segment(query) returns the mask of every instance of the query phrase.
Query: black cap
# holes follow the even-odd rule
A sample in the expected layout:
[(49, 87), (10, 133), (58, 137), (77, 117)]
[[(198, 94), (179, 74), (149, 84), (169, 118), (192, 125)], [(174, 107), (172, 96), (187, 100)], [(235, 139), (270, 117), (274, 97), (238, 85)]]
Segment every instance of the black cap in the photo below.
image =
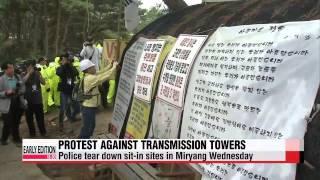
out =
[(88, 42), (93, 43), (93, 37), (92, 36), (88, 36), (86, 40)]
[(28, 60), (25, 62), (26, 66), (30, 66), (29, 65), (35, 66), (36, 64), (36, 60), (32, 59)]
[(68, 59), (69, 58), (69, 54), (67, 53), (60, 55), (60, 59), (61, 61), (63, 57), (64, 57)]
[(39, 63), (46, 60), (44, 57), (40, 57), (38, 60), (38, 64)]

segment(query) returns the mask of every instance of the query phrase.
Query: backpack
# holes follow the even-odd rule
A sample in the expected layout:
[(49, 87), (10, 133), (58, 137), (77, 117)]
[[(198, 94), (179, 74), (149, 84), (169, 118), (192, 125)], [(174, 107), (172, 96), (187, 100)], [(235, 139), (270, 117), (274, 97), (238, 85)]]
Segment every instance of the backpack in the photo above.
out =
[[(73, 89), (72, 94), (72, 100), (80, 102), (84, 102), (86, 100), (90, 99), (94, 96), (95, 96), (97, 95), (85, 94), (84, 91), (84, 77), (80, 82), (76, 83)], [(93, 90), (92, 88), (90, 91), (89, 89), (89, 93)]]

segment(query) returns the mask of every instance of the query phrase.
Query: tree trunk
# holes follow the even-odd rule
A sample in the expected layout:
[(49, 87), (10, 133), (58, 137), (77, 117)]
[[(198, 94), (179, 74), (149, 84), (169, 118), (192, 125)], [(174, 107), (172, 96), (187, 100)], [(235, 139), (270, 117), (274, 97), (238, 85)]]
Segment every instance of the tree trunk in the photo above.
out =
[(59, 52), (59, 37), (60, 39), (59, 35), (60, 31), (61, 15), (61, 9), (60, 0), (56, 0), (57, 16), (56, 20), (57, 20), (56, 30), (55, 45), (55, 54), (56, 56)]
[(34, 22), (34, 27), (31, 29), (33, 29), (32, 42), (33, 53), (37, 54), (38, 52), (39, 54), (39, 48), (38, 44), (39, 40), (39, 34), (41, 34), (40, 26), (39, 23), (41, 19), (39, 15), (35, 14), (34, 16), (35, 24)]
[(69, 25), (71, 20), (71, 16), (68, 16), (68, 17), (64, 25), (64, 32), (62, 40), (61, 47), (67, 48), (66, 47), (66, 43), (68, 35)]
[(47, 8), (48, 4), (46, 0), (44, 2), (44, 19), (43, 17), (44, 25), (44, 43), (43, 41), (44, 49), (44, 53), (46, 57), (48, 57), (49, 47), (48, 48), (49, 44), (49, 34), (48, 19), (48, 15), (47, 10), (48, 12), (48, 6)]
[(17, 38), (19, 44), (21, 41), (21, 19), (20, 6), (19, 2), (15, 2), (16, 14), (16, 26), (17, 30), (16, 34), (17, 32)]
[(83, 32), (82, 37), (83, 35), (83, 39), (84, 41), (87, 37), (88, 36), (87, 31), (87, 18), (88, 17), (84, 18), (83, 27)]
[(188, 6), (185, 2), (184, 0), (163, 0), (163, 1), (168, 7), (171, 12), (179, 10), (184, 8)]

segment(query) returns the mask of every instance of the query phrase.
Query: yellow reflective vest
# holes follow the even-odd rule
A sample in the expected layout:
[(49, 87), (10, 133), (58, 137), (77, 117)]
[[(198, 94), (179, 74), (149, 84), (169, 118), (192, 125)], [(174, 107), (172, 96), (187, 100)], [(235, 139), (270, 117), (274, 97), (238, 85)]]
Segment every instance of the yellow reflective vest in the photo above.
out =
[(113, 66), (112, 68), (112, 64), (107, 67), (99, 71), (98, 73), (94, 74), (85, 74), (84, 77), (84, 93), (89, 95), (93, 95), (90, 99), (86, 100), (82, 103), (83, 106), (88, 107), (98, 107), (100, 104), (100, 93), (98, 89), (98, 86), (104, 82), (108, 80), (113, 79), (115, 78), (116, 70), (116, 66)]

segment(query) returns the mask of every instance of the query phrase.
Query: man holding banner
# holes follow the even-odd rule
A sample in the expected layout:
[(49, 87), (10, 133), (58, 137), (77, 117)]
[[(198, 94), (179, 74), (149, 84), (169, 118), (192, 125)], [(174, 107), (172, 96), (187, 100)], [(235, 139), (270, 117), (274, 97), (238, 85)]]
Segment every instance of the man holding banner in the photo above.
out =
[(97, 73), (95, 68), (95, 64), (93, 64), (89, 59), (85, 59), (80, 62), (80, 70), (84, 73), (84, 77), (82, 82), (80, 86), (82, 86), (84, 93), (86, 97), (84, 100), (83, 98), (82, 107), (83, 127), (82, 127), (79, 138), (84, 139), (89, 139), (93, 134), (95, 127), (95, 121), (96, 111), (100, 104), (100, 93), (97, 87), (107, 80), (114, 79), (115, 77), (117, 62), (112, 63), (112, 67), (111, 65), (103, 69)]

